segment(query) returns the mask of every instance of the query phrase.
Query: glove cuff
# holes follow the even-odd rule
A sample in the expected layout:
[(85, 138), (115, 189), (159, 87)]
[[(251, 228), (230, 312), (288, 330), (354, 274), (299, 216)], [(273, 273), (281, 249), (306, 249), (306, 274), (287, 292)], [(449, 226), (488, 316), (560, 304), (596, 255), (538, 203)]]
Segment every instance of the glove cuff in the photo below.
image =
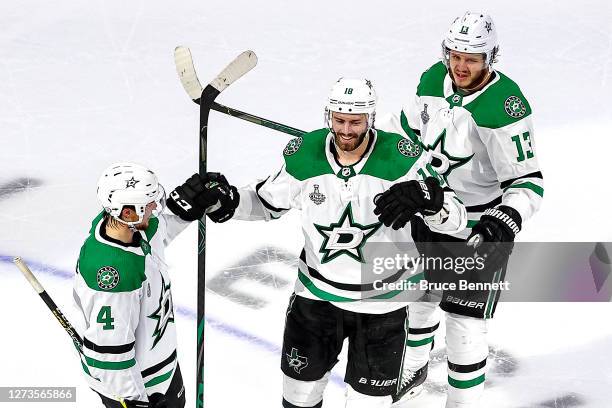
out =
[(483, 216), (489, 216), (494, 218), (504, 223), (515, 235), (519, 233), (521, 229), (522, 220), (520, 215), (517, 211), (512, 208), (508, 206), (500, 206), (496, 208), (490, 208), (486, 210), (483, 214)]

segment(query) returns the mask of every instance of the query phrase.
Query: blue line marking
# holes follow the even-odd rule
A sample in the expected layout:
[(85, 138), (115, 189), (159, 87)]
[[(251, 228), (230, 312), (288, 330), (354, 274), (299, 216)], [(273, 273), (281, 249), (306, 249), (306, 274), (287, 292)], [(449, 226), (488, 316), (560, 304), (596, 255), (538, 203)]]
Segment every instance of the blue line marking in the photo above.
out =
[[(206, 318), (206, 327), (210, 327), (227, 335), (240, 339), (277, 356), (281, 354), (281, 347), (269, 341), (235, 327), (219, 320), (208, 315)], [(74, 272), (70, 272), (37, 262), (23, 259), (31, 270), (36, 272), (66, 280), (72, 280), (75, 274)], [(175, 305), (175, 309), (176, 313), (182, 316), (195, 321), (197, 318), (197, 314), (195, 310), (183, 306)], [(333, 373), (330, 377), (330, 382), (335, 385), (345, 389), (345, 384), (342, 376)], [(0, 255), (0, 263), (13, 264), (13, 257)]]

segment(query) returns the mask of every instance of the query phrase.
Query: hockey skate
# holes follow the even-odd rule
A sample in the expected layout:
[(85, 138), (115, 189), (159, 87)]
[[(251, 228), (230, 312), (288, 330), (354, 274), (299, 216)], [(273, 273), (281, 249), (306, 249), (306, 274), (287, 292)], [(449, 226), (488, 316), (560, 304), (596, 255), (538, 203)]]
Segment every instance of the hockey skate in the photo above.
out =
[(425, 366), (415, 371), (410, 370), (406, 368), (403, 369), (398, 392), (392, 397), (393, 403), (403, 402), (411, 399), (419, 395), (423, 389), (423, 385), (427, 377), (428, 367), (428, 362)]

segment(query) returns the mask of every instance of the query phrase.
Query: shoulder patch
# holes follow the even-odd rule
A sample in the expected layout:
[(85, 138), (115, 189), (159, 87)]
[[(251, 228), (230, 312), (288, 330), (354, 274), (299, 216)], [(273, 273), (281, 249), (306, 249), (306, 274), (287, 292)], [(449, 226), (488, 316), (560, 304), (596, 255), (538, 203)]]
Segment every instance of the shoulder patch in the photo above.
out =
[(377, 130), (377, 139), (370, 156), (361, 170), (359, 174), (372, 176), (381, 179), (392, 181), (396, 180), (408, 173), (412, 167), (417, 161), (421, 154), (421, 148), (417, 144), (398, 134)]
[(483, 93), (462, 107), (470, 112), (475, 123), (481, 128), (498, 129), (522, 120), (531, 115), (532, 111), (529, 103), (516, 83), (499, 71), (495, 71), (499, 75), (499, 79), (488, 87)]
[(420, 152), (420, 146), (408, 139), (403, 138), (397, 142), (397, 147), (399, 152), (403, 155), (407, 157), (415, 157), (419, 156)]
[(303, 137), (298, 137), (291, 139), (286, 146), (283, 151), (284, 156), (289, 156), (294, 154), (298, 151), (301, 146), (303, 141)]
[(283, 156), (286, 166), (286, 170), (288, 174), (300, 181), (326, 174), (334, 174), (326, 156), (326, 140), (330, 129), (324, 128), (307, 133), (302, 136), (290, 140), (283, 152)]
[(504, 103), (504, 108), (507, 114), (513, 118), (520, 118), (525, 115), (527, 110), (523, 102), (520, 97), (514, 95), (507, 98)]
[(96, 279), (98, 287), (103, 290), (111, 290), (115, 288), (119, 284), (120, 278), (118, 271), (114, 267), (110, 266), (104, 266), (97, 271)]

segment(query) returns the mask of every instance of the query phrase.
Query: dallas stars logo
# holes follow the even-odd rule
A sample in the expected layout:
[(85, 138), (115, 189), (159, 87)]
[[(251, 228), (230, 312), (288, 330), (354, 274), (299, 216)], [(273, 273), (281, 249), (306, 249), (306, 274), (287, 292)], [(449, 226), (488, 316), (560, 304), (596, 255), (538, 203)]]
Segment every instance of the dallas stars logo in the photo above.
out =
[(366, 242), (380, 227), (383, 224), (379, 222), (368, 225), (363, 225), (355, 223), (350, 202), (340, 217), (339, 221), (328, 226), (314, 225), (317, 230), (324, 238), (324, 240), (319, 251), (323, 256), (321, 262), (326, 263), (343, 254), (347, 255), (359, 262), (364, 263), (362, 249)]
[(155, 339), (151, 348), (153, 349), (165, 333), (168, 324), (174, 322), (173, 304), (170, 289), (171, 285), (169, 283), (166, 287), (164, 279), (162, 275), (161, 290), (158, 308), (150, 315), (148, 317), (157, 321), (155, 329), (152, 335)]
[[(444, 130), (438, 137), (433, 144), (431, 144), (425, 147), (428, 151), (433, 151), (434, 160), (432, 164), (436, 171), (447, 180), (447, 178), (453, 170), (465, 164), (470, 161), (474, 154), (467, 157), (459, 157), (453, 156), (445, 149), (446, 130)], [(435, 158), (442, 162), (438, 165), (435, 161)]]
[(290, 368), (293, 368), (295, 372), (299, 374), (302, 369), (308, 366), (308, 358), (304, 356), (299, 356), (297, 348), (291, 348), (291, 354), (286, 353), (287, 360)]
[(135, 180), (133, 176), (132, 177), (132, 178), (128, 180), (126, 180), (126, 188), (130, 188), (129, 187), (135, 188), (136, 184), (136, 183), (140, 182), (139, 180)]

